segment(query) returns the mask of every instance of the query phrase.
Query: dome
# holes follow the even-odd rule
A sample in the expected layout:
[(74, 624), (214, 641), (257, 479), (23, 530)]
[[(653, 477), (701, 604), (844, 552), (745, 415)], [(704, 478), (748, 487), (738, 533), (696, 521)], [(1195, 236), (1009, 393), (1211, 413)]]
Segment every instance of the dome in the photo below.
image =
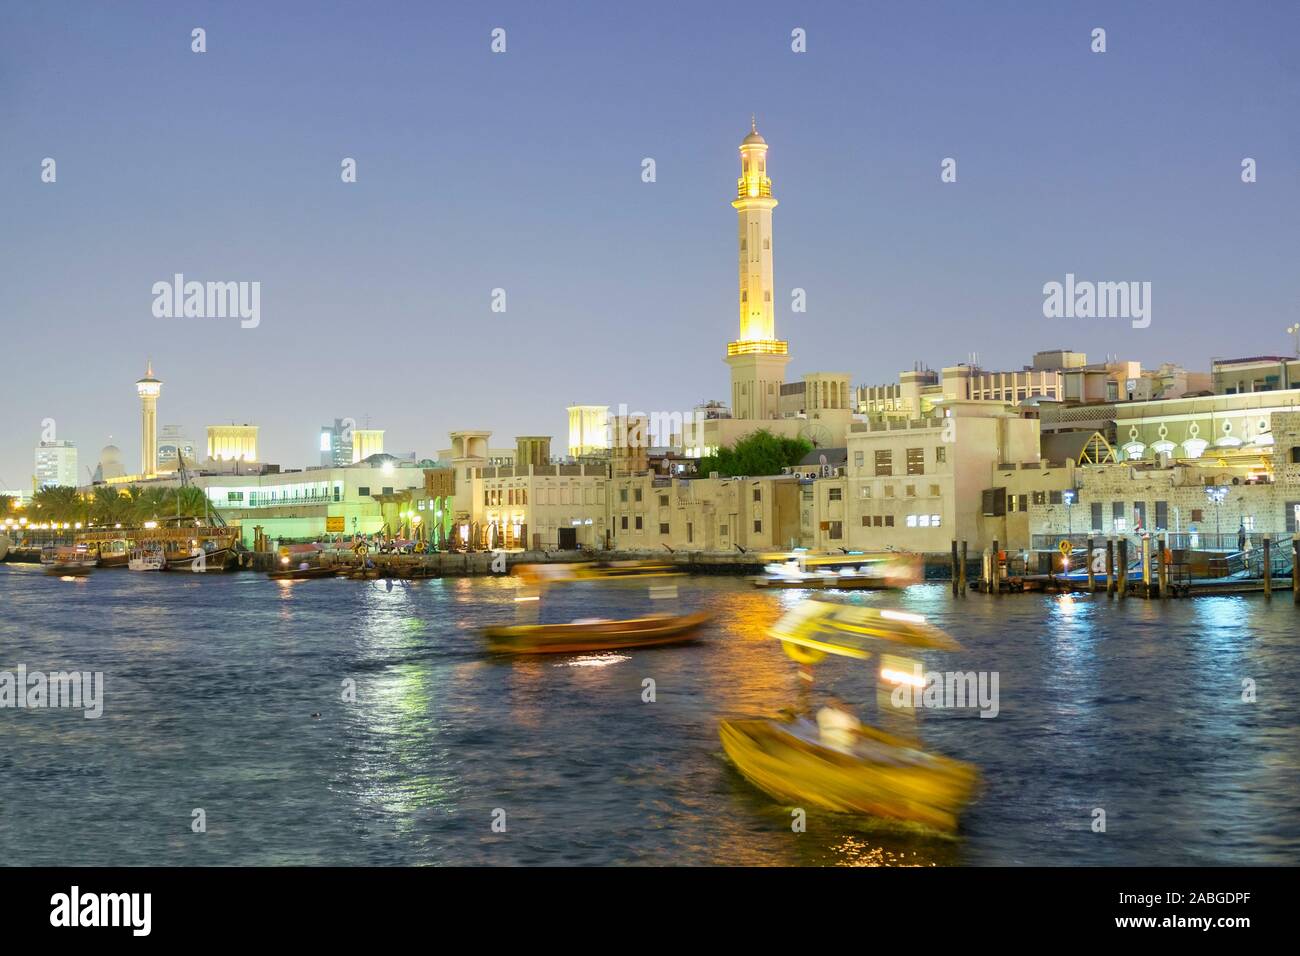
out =
[(755, 130), (745, 137), (745, 138), (742, 142), (742, 146), (751, 145), (766, 145), (765, 139)]
[(109, 444), (102, 448), (100, 454), (100, 464), (116, 463), (120, 463), (121, 459), (121, 450), (115, 445)]

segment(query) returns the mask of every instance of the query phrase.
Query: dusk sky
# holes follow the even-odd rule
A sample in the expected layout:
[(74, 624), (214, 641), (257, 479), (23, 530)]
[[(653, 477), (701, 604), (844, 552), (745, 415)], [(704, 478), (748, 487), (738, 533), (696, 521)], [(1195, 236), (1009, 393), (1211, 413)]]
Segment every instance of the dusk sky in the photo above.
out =
[[(778, 334), (790, 341), (790, 379), (817, 370), (849, 372), (854, 384), (886, 384), (918, 360), (938, 369), (976, 353), (987, 370), (1018, 369), (1039, 349), (1063, 347), (1207, 371), (1211, 357), (1291, 353), (1286, 327), (1299, 320), (1297, 212), (1300, 208), (1300, 3), (1267, 3), (387, 3), (4, 3), (0, 12), (0, 306), (3, 364), (0, 488), (29, 488), (42, 418), (79, 446), (82, 480), (111, 436), (132, 471), (139, 462), (139, 411), (133, 385), (149, 357), (164, 384), (157, 418), (202, 444), (205, 425), (245, 421), (261, 425), (261, 458), (293, 468), (316, 463), (319, 426), (346, 415), (385, 429), (387, 451), (433, 457), (453, 428), (492, 428), (494, 445), (512, 445), (516, 434), (551, 434), (562, 453), (569, 402), (667, 412), (730, 396), (724, 347), (737, 334), (735, 182), (751, 112), (771, 149)], [(1096, 281), (1151, 281), (1152, 325), (1144, 330), (1118, 319), (1044, 319), (1042, 286), (1069, 273)], [(152, 286), (177, 272), (192, 280), (261, 282), (261, 321), (154, 317)], [(791, 288), (807, 290), (807, 313), (790, 312)], [(957, 183), (939, 181), (944, 157), (958, 160)], [(358, 182), (341, 182), (342, 158), (356, 158)], [(1092, 28), (1107, 30), (1107, 52), (1090, 52)], [(191, 53), (192, 28), (206, 29), (207, 53)], [(791, 52), (793, 28), (807, 30), (807, 53)], [(1258, 182), (1241, 182), (1244, 157), (1257, 160)], [(506, 289), (507, 312), (490, 311), (492, 289)], [(490, 51), (494, 27), (506, 29), (507, 52)], [(57, 182), (40, 181), (44, 158), (57, 161)], [(641, 181), (645, 157), (656, 161), (657, 182)]]

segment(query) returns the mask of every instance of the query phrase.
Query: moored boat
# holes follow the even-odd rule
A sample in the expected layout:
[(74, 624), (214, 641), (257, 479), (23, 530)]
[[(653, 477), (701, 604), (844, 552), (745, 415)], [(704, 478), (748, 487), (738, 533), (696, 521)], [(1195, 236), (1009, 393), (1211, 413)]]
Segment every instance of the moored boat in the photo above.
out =
[(164, 552), (161, 547), (154, 547), (135, 548), (129, 555), (127, 567), (130, 571), (161, 571), (165, 569), (166, 563)]
[(486, 628), (483, 633), (491, 652), (521, 654), (576, 653), (650, 647), (690, 641), (697, 630), (710, 619), (710, 615), (702, 612), (683, 615), (651, 615), (641, 618), (625, 620), (585, 620), (554, 624), (520, 624)]
[(276, 580), (297, 580), (332, 577), (337, 576), (335, 567), (308, 566), (306, 567), (288, 567), (266, 572), (269, 579)]
[(923, 577), (921, 563), (913, 556), (896, 554), (872, 556), (866, 555), (820, 556), (798, 553), (786, 561), (766, 564), (763, 575), (751, 579), (756, 588), (775, 589), (852, 590), (901, 588), (919, 582)]

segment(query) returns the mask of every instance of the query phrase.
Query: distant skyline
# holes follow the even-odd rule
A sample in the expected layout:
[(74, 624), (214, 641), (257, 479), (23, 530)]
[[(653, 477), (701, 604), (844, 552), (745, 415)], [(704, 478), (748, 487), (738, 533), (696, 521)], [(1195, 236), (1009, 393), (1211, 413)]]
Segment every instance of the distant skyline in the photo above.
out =
[[(790, 380), (816, 370), (848, 371), (854, 384), (885, 384), (918, 361), (940, 369), (976, 352), (989, 370), (1021, 368), (1038, 349), (1062, 348), (1206, 370), (1213, 356), (1293, 353), (1300, 198), (1300, 4), (1272, 3), (793, 5), (758, 2), (545, 5), (319, 4), (6, 4), (0, 19), (0, 313), (4, 345), (0, 487), (28, 488), (44, 418), (78, 448), (83, 479), (111, 438), (130, 468), (140, 459), (138, 380), (148, 358), (164, 384), (157, 417), (202, 445), (207, 424), (258, 423), (261, 458), (294, 468), (319, 462), (319, 428), (347, 415), (386, 430), (386, 449), (432, 457), (453, 428), (490, 428), (497, 446), (519, 435), (551, 434), (562, 451), (570, 402), (677, 411), (729, 395), (725, 348), (737, 331), (734, 195), (739, 144), (756, 113), (773, 180), (777, 334), (790, 342)], [(1151, 282), (1152, 322), (1044, 319), (1042, 286), (1070, 273), (1087, 280)], [(153, 285), (179, 273), (197, 281), (260, 282), (260, 321), (155, 317)], [(807, 312), (791, 313), (788, 293), (806, 289)], [(957, 182), (940, 182), (940, 162), (957, 159)], [(357, 183), (340, 181), (343, 158), (357, 160)], [(791, 52), (792, 29), (807, 30), (807, 53)], [(1106, 29), (1107, 52), (1089, 50), (1093, 28)], [(1240, 181), (1245, 157), (1257, 161), (1258, 182)], [(506, 53), (490, 51), (492, 29), (506, 30)], [(40, 181), (44, 158), (57, 161), (57, 182)], [(193, 28), (205, 29), (207, 52), (191, 52)], [(495, 288), (506, 289), (507, 311), (490, 310)], [(655, 159), (656, 183), (642, 182), (643, 159)]]

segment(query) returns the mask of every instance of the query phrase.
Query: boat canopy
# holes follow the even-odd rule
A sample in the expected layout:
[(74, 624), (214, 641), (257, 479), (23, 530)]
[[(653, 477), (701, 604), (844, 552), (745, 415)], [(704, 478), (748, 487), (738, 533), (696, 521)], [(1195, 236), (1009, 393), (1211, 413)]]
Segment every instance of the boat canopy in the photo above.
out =
[(923, 616), (895, 610), (809, 599), (786, 613), (772, 628), (771, 636), (781, 641), (788, 656), (808, 664), (826, 653), (863, 660), (871, 657), (870, 642), (879, 641), (919, 649), (960, 650), (958, 642), (941, 629), (927, 623)]

